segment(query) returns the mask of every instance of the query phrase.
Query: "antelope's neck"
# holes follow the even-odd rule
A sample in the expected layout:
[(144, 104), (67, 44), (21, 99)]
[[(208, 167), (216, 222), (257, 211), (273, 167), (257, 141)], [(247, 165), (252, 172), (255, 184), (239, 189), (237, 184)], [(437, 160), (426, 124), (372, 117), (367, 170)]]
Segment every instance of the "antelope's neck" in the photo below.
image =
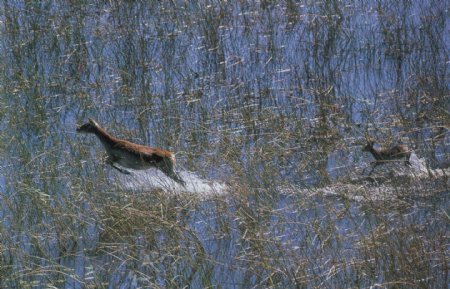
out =
[(99, 139), (107, 150), (111, 148), (111, 147), (119, 140), (108, 133), (103, 129), (99, 127), (98, 126), (94, 133)]

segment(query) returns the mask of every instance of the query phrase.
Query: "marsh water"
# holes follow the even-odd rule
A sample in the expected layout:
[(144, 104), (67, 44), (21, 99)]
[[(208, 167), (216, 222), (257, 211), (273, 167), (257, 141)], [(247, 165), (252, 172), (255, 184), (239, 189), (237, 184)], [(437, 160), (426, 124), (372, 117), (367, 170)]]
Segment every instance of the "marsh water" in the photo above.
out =
[[(445, 288), (448, 283), (448, 240), (450, 203), (447, 172), (450, 162), (449, 103), (449, 11), (445, 1), (100, 1), (3, 1), (0, 5), (0, 69), (0, 286), (4, 288), (427, 288)], [(156, 169), (124, 175), (105, 164), (105, 151), (94, 135), (78, 135), (75, 128), (92, 117), (113, 135), (137, 143), (159, 147), (176, 152), (178, 173), (189, 183), (185, 188), (178, 186)], [(377, 148), (402, 143), (410, 147), (427, 177), (417, 175), (401, 166), (392, 166), (381, 178), (368, 178), (363, 172), (374, 158), (361, 150), (369, 138), (377, 140)]]

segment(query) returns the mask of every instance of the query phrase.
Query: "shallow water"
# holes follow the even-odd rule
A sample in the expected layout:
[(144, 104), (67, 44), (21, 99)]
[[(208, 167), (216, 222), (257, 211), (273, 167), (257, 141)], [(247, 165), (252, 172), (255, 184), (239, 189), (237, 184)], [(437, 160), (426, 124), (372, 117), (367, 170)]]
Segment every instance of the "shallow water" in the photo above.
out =
[[(448, 67), (449, 25), (446, 1), (257, 1), (223, 2), (195, 1), (71, 2), (11, 0), (0, 2), (0, 156), (0, 287), (9, 288), (215, 288), (342, 288), (397, 287), (445, 288), (448, 282), (446, 262), (449, 194), (447, 170), (450, 163), (450, 134), (448, 130)], [(135, 171), (128, 177), (105, 165), (103, 148), (95, 137), (76, 134), (75, 129), (90, 116), (114, 135), (137, 143), (169, 149), (177, 154), (178, 171), (187, 184), (184, 188), (156, 170)], [(403, 142), (415, 152), (412, 169), (394, 165), (379, 167), (371, 180), (360, 173), (374, 158), (361, 150), (370, 136), (384, 147)]]

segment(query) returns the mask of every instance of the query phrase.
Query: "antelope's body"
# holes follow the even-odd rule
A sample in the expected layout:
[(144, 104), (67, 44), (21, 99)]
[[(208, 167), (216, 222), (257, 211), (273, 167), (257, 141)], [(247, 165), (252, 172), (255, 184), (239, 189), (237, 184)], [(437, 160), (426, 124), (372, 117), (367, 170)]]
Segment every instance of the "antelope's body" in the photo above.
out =
[(107, 163), (124, 174), (130, 174), (130, 172), (115, 165), (118, 164), (123, 167), (138, 170), (143, 170), (151, 168), (156, 168), (160, 170), (175, 181), (185, 186), (185, 182), (174, 172), (175, 162), (175, 158), (172, 152), (165, 150), (137, 144), (124, 140), (115, 137), (106, 132), (100, 125), (90, 118), (89, 122), (77, 128), (77, 132), (84, 133), (92, 133), (96, 135), (103, 145), (108, 155)]
[(363, 148), (363, 152), (364, 151), (370, 152), (375, 159), (375, 163), (371, 173), (376, 166), (393, 161), (398, 160), (405, 159), (405, 165), (411, 165), (410, 160), (411, 152), (407, 146), (403, 145), (397, 145), (389, 149), (378, 149), (374, 148), (374, 141), (368, 141), (367, 145)]

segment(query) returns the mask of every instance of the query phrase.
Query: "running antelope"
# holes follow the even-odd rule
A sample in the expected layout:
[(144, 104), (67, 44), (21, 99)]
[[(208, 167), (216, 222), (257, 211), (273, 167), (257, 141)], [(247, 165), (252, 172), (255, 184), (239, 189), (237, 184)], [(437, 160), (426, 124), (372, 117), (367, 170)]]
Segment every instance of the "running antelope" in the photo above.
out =
[(185, 182), (174, 172), (175, 162), (175, 157), (172, 152), (165, 150), (137, 144), (124, 140), (115, 137), (106, 132), (98, 123), (91, 119), (89, 121), (81, 126), (77, 127), (77, 132), (82, 133), (92, 133), (96, 135), (103, 145), (108, 155), (106, 162), (108, 164), (122, 173), (126, 174), (130, 174), (129, 171), (117, 166), (116, 163), (125, 168), (129, 168), (137, 170), (143, 170), (151, 168), (156, 168), (160, 170), (176, 182), (184, 186)]
[(363, 150), (364, 151), (370, 152), (375, 159), (375, 162), (371, 171), (369, 175), (372, 173), (376, 166), (386, 163), (390, 161), (401, 159), (405, 159), (405, 165), (411, 166), (410, 160), (411, 152), (407, 146), (403, 145), (397, 145), (389, 149), (375, 149), (374, 146), (375, 142), (373, 140), (369, 140)]

